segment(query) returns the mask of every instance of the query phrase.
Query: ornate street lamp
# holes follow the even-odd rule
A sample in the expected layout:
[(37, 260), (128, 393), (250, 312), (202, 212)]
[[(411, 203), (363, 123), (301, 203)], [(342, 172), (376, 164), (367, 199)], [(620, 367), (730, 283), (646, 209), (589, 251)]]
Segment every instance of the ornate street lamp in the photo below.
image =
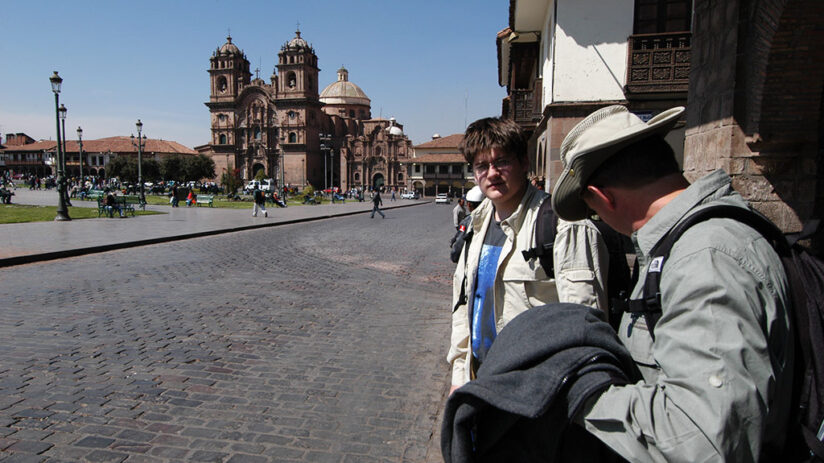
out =
[(57, 133), (57, 175), (58, 197), (58, 204), (56, 214), (55, 221), (67, 221), (71, 220), (65, 200), (65, 191), (64, 174), (61, 161), (63, 156), (61, 144), (59, 96), (63, 79), (59, 76), (56, 70), (50, 80), (52, 90), (55, 95), (56, 129)]
[(145, 200), (144, 188), (142, 174), (142, 151), (145, 144), (146, 137), (142, 135), (142, 131), (143, 123), (138, 119), (136, 126), (138, 132), (137, 143), (135, 143), (135, 137), (131, 135), (132, 144), (138, 148), (138, 170), (139, 196), (141, 205), (146, 203)]
[(61, 193), (64, 195), (67, 206), (72, 206), (68, 192), (68, 180), (69, 174), (67, 168), (67, 159), (68, 155), (67, 148), (67, 140), (65, 128), (65, 122), (67, 115), (67, 108), (61, 103), (59, 108), (59, 112), (62, 128), (61, 140), (62, 144), (62, 150), (63, 154), (62, 159), (62, 169), (64, 173), (63, 177), (64, 179), (64, 186)]
[(81, 127), (77, 127), (77, 133), (79, 149), (79, 159), (80, 181), (81, 185), (80, 186), (81, 190), (84, 186), (83, 164), (82, 135), (83, 132)]

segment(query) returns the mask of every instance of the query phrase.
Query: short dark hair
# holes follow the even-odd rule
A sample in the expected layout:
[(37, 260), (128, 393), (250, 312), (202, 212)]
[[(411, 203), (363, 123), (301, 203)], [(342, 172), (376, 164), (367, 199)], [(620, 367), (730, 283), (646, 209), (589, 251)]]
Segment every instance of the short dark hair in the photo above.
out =
[(675, 158), (674, 151), (661, 135), (655, 135), (644, 139), (622, 149), (610, 157), (597, 168), (584, 184), (605, 187), (620, 187), (633, 188), (648, 184), (658, 179), (671, 174), (682, 172)]
[(522, 163), (528, 163), (526, 136), (520, 126), (511, 119), (491, 118), (478, 119), (468, 126), (458, 148), (468, 163), (473, 164), (476, 156), (482, 152), (496, 148), (516, 157)]

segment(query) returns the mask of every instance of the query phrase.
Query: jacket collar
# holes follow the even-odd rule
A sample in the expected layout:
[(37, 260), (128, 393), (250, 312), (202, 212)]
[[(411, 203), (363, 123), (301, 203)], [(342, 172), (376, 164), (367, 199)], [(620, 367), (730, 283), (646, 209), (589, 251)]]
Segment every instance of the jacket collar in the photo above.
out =
[[(523, 196), (517, 208), (508, 218), (503, 221), (515, 230), (519, 230), (525, 216), (525, 212), (529, 207), (531, 201), (539, 191), (537, 188), (529, 183), (527, 183), (527, 187)], [(472, 214), (473, 218), (473, 229), (480, 230), (487, 218), (494, 221), (494, 207), (492, 203), (488, 198), (484, 198), (484, 200)]]
[(731, 179), (724, 170), (719, 169), (693, 183), (689, 187), (667, 204), (637, 231), (633, 233), (632, 238), (638, 252), (643, 255), (649, 255), (652, 249), (674, 226), (688, 215), (693, 209), (702, 204), (728, 196), (733, 195), (738, 196), (741, 206), (746, 204), (731, 187)]

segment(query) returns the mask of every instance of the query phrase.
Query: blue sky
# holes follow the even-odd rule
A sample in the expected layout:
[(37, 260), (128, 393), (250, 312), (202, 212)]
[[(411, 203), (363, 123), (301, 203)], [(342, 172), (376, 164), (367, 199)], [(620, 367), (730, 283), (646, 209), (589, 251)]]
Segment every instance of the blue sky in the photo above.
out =
[(136, 120), (141, 118), (146, 136), (177, 141), (191, 147), (209, 142), (209, 113), (204, 103), (209, 99), (208, 61), (213, 51), (224, 43), (229, 29), (234, 42), (245, 52), (253, 70), (259, 66), (261, 77), (268, 81), (281, 46), (293, 37), (299, 21), (302, 37), (312, 44), (319, 59), (321, 89), (336, 80), (336, 70), (343, 64), (349, 71), (349, 79), (361, 87), (371, 99), (373, 117), (396, 118), (415, 145), (428, 141), (433, 133), (444, 135), (462, 132), (466, 122), (499, 114), (505, 90), (497, 85), (496, 33), (508, 24), (508, 0), (402, 1), (242, 1), (208, 0), (198, 1), (28, 1), (6, 0), (0, 16), (0, 51), (3, 63), (0, 73), (0, 134), (23, 132), (36, 139), (55, 139), (54, 100), (48, 80), (54, 70), (64, 79), (60, 100), (68, 109), (66, 126), (72, 140), (79, 125), (83, 127), (85, 140), (133, 133)]

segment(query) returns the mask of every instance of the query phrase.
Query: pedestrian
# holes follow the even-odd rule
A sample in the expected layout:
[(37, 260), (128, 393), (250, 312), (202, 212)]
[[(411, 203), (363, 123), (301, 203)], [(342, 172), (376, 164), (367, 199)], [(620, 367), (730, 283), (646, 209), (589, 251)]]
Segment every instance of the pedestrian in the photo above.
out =
[(393, 188), (391, 190), (391, 201), (396, 201), (396, 190), (397, 189)]
[(381, 215), (381, 217), (385, 219), (385, 215), (378, 207), (382, 205), (382, 201), (379, 190), (374, 190), (372, 199), (373, 205), (372, 213), (370, 218), (374, 218), (376, 212)]
[(638, 280), (631, 296), (640, 297), (648, 272), (656, 272), (659, 286), (660, 319), (626, 312), (617, 331), (643, 376), (643, 381), (605, 388), (582, 407), (574, 420), (629, 461), (777, 461), (774, 452), (780, 450), (789, 425), (786, 420), (791, 400), (793, 343), (788, 320), (790, 297), (784, 266), (772, 246), (759, 232), (733, 219), (715, 218), (691, 226), (673, 245), (662, 271), (660, 258), (649, 260), (654, 247), (677, 224), (701, 208), (720, 203), (748, 209), (748, 204), (732, 187), (731, 178), (720, 169), (690, 184), (685, 178), (665, 137), (685, 110), (683, 106), (667, 110), (645, 122), (622, 106), (609, 106), (592, 113), (572, 129), (561, 145), (560, 155), (564, 168), (554, 188), (552, 203), (558, 216), (570, 220), (583, 218), (591, 209), (614, 229), (631, 237), (637, 248)]
[(262, 190), (259, 189), (256, 185), (253, 192), (254, 205), (253, 203), (253, 212), (252, 216), (256, 217), (259, 209), (264, 213), (264, 217), (268, 217), (268, 213), (265, 207), (265, 202), (266, 200), (265, 195)]
[(186, 202), (188, 208), (195, 204), (196, 198), (194, 194), (192, 189), (189, 189), (188, 194), (186, 198)]
[[(459, 257), (453, 278), (452, 321), (451, 343), (447, 357), (452, 366), (451, 392), (473, 379), (496, 335), (512, 318), (533, 307), (556, 301), (583, 303), (606, 311), (605, 278), (601, 271), (606, 252), (597, 229), (586, 220), (558, 230), (553, 250), (556, 280), (551, 279), (542, 266), (524, 258), (522, 254), (533, 246), (539, 208), (548, 196), (528, 183), (529, 164), (526, 137), (515, 121), (497, 118), (484, 118), (470, 124), (458, 149), (472, 167), (476, 183), (486, 199), (472, 212), (470, 225), (474, 236)], [(575, 274), (566, 285), (555, 284), (569, 274)]]
[(468, 191), (465, 197), (465, 203), (467, 210), (467, 214), (471, 214), (480, 204), (483, 201), (484, 197), (479, 186), (476, 185)]
[(453, 225), (456, 229), (459, 229), (461, 223), (467, 215), (467, 212), (464, 206), (465, 203), (464, 198), (459, 198), (456, 205), (453, 209), (452, 213), (453, 219)]
[(179, 207), (178, 187), (176, 183), (172, 186), (171, 193), (171, 203), (172, 207)]

